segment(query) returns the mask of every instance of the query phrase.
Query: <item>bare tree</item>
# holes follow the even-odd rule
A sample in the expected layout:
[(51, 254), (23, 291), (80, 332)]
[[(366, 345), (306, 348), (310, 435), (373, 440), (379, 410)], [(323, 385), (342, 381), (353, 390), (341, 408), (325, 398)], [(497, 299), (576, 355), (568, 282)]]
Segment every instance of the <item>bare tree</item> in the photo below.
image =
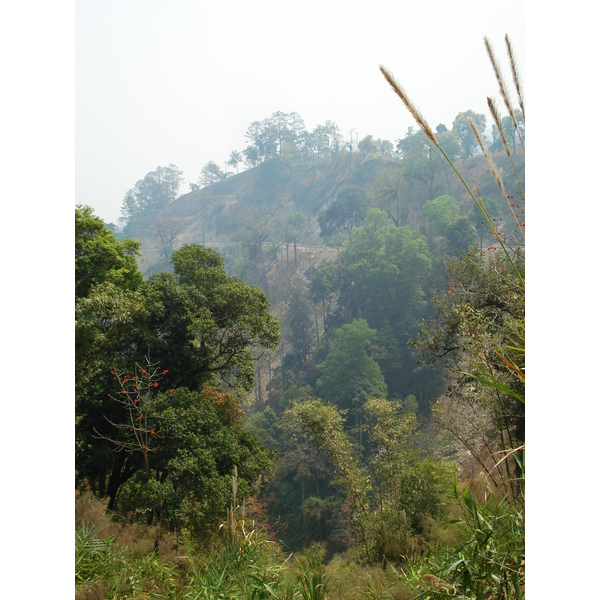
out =
[(161, 255), (166, 262), (168, 262), (174, 251), (174, 246), (178, 237), (182, 231), (182, 227), (178, 222), (171, 218), (167, 218), (165, 219), (159, 219), (157, 222), (150, 226), (150, 229), (160, 241), (161, 245)]
[[(113, 444), (117, 452), (141, 453), (148, 482), (151, 482), (151, 475), (149, 455), (157, 449), (157, 441), (160, 437), (159, 422), (154, 409), (158, 394), (159, 381), (167, 374), (168, 370), (161, 370), (157, 363), (152, 363), (147, 356), (145, 367), (135, 363), (134, 374), (130, 375), (129, 371), (122, 373), (115, 373), (114, 368), (112, 373), (120, 388), (115, 397), (109, 393), (110, 398), (122, 406), (122, 420), (118, 422), (105, 418), (115, 429), (114, 437), (101, 434), (94, 428), (97, 439), (104, 439)], [(158, 551), (160, 536), (160, 522), (155, 504), (152, 502), (152, 519), (157, 525), (154, 546)], [(172, 393), (171, 389), (166, 393)]]

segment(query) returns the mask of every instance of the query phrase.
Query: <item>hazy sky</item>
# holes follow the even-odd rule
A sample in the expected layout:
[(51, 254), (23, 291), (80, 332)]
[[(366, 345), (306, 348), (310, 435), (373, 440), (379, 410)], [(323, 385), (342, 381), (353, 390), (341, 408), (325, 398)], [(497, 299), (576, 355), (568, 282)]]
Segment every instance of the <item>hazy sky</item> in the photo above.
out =
[(274, 111), (299, 112), (309, 130), (329, 119), (336, 122), (347, 139), (352, 128), (361, 138), (368, 134), (393, 141), (404, 136), (413, 122), (378, 70), (381, 63), (398, 78), (434, 128), (440, 121), (450, 127), (457, 113), (470, 109), (487, 114), (486, 95), (499, 96), (483, 44), (483, 36), (488, 36), (505, 66), (504, 33), (508, 33), (518, 54), (522, 77), (526, 82), (523, 1), (429, 1), (413, 2), (372, 0), (368, 2), (310, 0), (296, 4), (263, 0), (248, 1), (192, 0), (77, 0), (76, 5), (76, 203), (91, 205), (104, 220), (117, 222), (124, 194), (148, 172), (172, 162), (184, 171), (185, 181), (180, 193), (189, 192), (189, 182), (197, 182), (202, 166), (212, 159), (223, 168), (232, 150), (242, 150), (248, 143), (244, 135), (251, 122), (269, 117)]

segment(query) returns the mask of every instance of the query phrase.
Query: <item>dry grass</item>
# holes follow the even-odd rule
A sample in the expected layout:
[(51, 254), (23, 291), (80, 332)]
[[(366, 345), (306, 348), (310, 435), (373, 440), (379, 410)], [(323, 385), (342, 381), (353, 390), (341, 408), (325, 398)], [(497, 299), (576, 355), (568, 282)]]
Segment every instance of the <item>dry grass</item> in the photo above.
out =
[(326, 572), (332, 573), (327, 592), (329, 600), (345, 600), (364, 599), (367, 586), (367, 578), (370, 578), (374, 588), (381, 592), (381, 597), (390, 598), (396, 600), (409, 600), (412, 596), (409, 590), (400, 583), (397, 576), (390, 570), (384, 570), (379, 567), (368, 567), (357, 564), (349, 554), (336, 554), (326, 566)]
[[(115, 547), (122, 549), (127, 549), (137, 556), (144, 556), (153, 551), (154, 545), (155, 527), (138, 524), (125, 524), (118, 520), (118, 516), (107, 511), (108, 499), (102, 500), (97, 498), (88, 490), (80, 491), (76, 489), (75, 510), (75, 527), (86, 525), (98, 531), (98, 537), (103, 539), (110, 536), (115, 538)], [(178, 553), (178, 545), (176, 535), (167, 533), (162, 533), (158, 556), (162, 560), (176, 560)]]

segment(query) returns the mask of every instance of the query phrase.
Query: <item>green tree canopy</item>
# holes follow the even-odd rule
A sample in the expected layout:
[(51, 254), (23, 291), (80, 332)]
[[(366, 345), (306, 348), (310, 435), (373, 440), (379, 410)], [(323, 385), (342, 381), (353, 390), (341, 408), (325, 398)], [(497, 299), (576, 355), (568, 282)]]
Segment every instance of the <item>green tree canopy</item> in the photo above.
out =
[(317, 392), (320, 397), (336, 405), (341, 409), (359, 409), (369, 397), (387, 397), (387, 387), (377, 362), (367, 353), (377, 332), (369, 327), (366, 320), (358, 319), (330, 332), (324, 339), (319, 348), (319, 355), (324, 357), (317, 364), (318, 377), (317, 382)]
[(377, 329), (378, 360), (391, 393), (398, 394), (417, 393), (414, 375), (415, 361), (407, 347), (407, 341), (416, 333), (419, 322), (428, 312), (427, 286), (432, 268), (432, 262), (426, 237), (406, 226), (385, 225), (386, 215), (380, 210), (372, 209), (367, 216), (364, 226), (356, 230), (353, 242), (349, 243), (338, 257), (335, 268), (339, 281), (339, 290), (337, 319), (347, 322), (359, 318), (365, 318), (371, 328)]
[[(214, 531), (225, 518), (227, 509), (232, 502), (232, 473), (237, 469), (238, 500), (251, 495), (251, 488), (261, 474), (265, 479), (272, 472), (276, 453), (262, 447), (258, 439), (242, 425), (243, 412), (235, 396), (205, 384), (197, 391), (179, 389), (170, 394), (160, 394), (153, 417), (156, 423), (157, 450), (153, 452), (151, 465), (157, 481), (156, 494), (161, 500), (164, 518), (177, 530), (183, 527), (201, 536), (210, 530)], [(123, 503), (133, 509), (136, 505), (135, 497), (136, 487), (132, 485), (129, 497), (123, 498)]]
[[(254, 361), (252, 351), (275, 349), (280, 332), (279, 321), (269, 311), (269, 298), (258, 288), (249, 286), (238, 279), (226, 276), (222, 257), (214, 251), (197, 245), (185, 245), (173, 255), (174, 273), (162, 273), (133, 287), (127, 278), (117, 277), (89, 287), (89, 293), (76, 300), (76, 358), (77, 460), (80, 476), (87, 478), (101, 495), (109, 494), (114, 502), (117, 491), (138, 467), (135, 457), (127, 458), (95, 440), (96, 430), (105, 437), (110, 427), (107, 420), (116, 421), (115, 406), (107, 394), (116, 393), (110, 370), (123, 371), (148, 357), (165, 368), (164, 387), (198, 390), (204, 383), (227, 384), (243, 393), (253, 387)], [(76, 272), (76, 288), (84, 289), (84, 282), (89, 280), (88, 271), (79, 268)], [(109, 232), (92, 219), (92, 224), (104, 234), (112, 245), (118, 244)]]
[(446, 234), (446, 229), (451, 222), (456, 220), (460, 216), (458, 203), (454, 198), (446, 194), (432, 200), (428, 200), (423, 206), (423, 210), (431, 225), (433, 237)]
[(237, 389), (252, 389), (254, 368), (250, 349), (275, 349), (280, 332), (278, 319), (269, 312), (269, 300), (265, 293), (257, 287), (251, 287), (237, 278), (226, 275), (222, 257), (214, 250), (195, 244), (185, 245), (173, 254), (174, 274), (163, 273), (150, 279), (147, 292), (148, 302), (147, 344), (153, 357), (169, 367), (173, 374), (172, 385), (195, 389), (207, 379), (218, 376)]
[(386, 214), (373, 208), (369, 213), (364, 226), (356, 230), (354, 239), (339, 256), (338, 263), (341, 280), (339, 302), (350, 319), (364, 317), (372, 327), (377, 328), (386, 321), (402, 319), (406, 326), (419, 320), (425, 307), (425, 295), (423, 284), (431, 268), (431, 260), (427, 243), (424, 236), (407, 227), (397, 227), (385, 224)]
[(137, 258), (140, 254), (140, 242), (128, 239), (119, 242), (112, 232), (99, 217), (94, 216), (92, 208), (77, 206), (75, 212), (75, 297), (79, 298), (87, 296), (93, 287), (105, 282), (110, 282), (122, 289), (135, 290), (141, 283), (144, 277), (138, 270)]

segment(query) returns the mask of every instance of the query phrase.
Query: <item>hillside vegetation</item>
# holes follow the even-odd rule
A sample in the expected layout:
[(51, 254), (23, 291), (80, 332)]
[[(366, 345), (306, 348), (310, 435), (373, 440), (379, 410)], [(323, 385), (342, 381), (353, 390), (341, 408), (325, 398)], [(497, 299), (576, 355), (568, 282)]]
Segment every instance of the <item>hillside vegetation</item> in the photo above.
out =
[(492, 140), (483, 141), (486, 118), (471, 111), (458, 114), (451, 129), (440, 123), (434, 132), (414, 109), (393, 77), (382, 68), (383, 74), (420, 125), (394, 144), (368, 136), (346, 144), (333, 121), (307, 133), (300, 115), (280, 113), (249, 125), (246, 149), (230, 153), (231, 175), (209, 162), (188, 194), (178, 195), (181, 173), (174, 164), (148, 173), (123, 198), (123, 227), (115, 233), (86, 207), (76, 208), (76, 437), (77, 489), (76, 586), (78, 597), (233, 598), (524, 598), (524, 185), (524, 105), (503, 118), (492, 110)]

